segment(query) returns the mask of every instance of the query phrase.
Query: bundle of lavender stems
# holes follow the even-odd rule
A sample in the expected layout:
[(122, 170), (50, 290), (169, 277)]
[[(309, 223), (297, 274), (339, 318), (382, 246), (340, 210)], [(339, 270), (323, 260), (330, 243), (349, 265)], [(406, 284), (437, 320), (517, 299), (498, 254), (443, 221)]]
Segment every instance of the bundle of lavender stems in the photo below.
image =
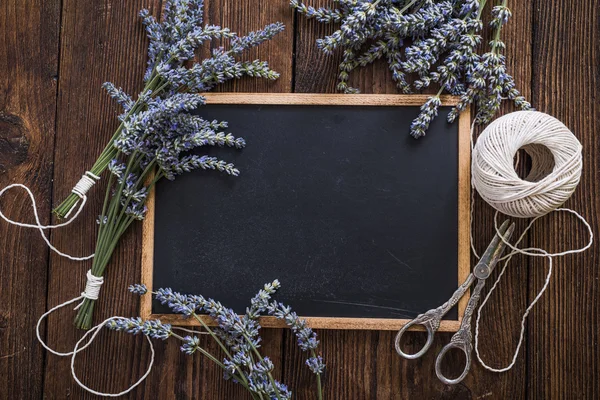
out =
[[(161, 178), (174, 179), (177, 175), (197, 169), (214, 170), (236, 177), (240, 171), (232, 164), (210, 156), (197, 154), (197, 149), (207, 146), (223, 146), (240, 149), (246, 145), (245, 140), (223, 131), (228, 127), (226, 121), (208, 121), (189, 112), (205, 104), (205, 99), (201, 94), (228, 80), (247, 76), (275, 80), (280, 76), (263, 61), (239, 61), (238, 57), (247, 50), (269, 40), (284, 29), (282, 23), (275, 23), (245, 36), (239, 36), (228, 29), (212, 25), (203, 25), (203, 0), (167, 0), (164, 5), (162, 22), (158, 22), (146, 9), (139, 12), (149, 37), (148, 66), (144, 77), (145, 87), (135, 100), (111, 83), (103, 85), (109, 94), (123, 107), (124, 112), (119, 117), (120, 125), (89, 172), (94, 176), (99, 176), (108, 168), (110, 173), (102, 210), (97, 221), (99, 225), (95, 252), (91, 272), (96, 277), (102, 277), (121, 236), (134, 221), (143, 219), (147, 210), (145, 204), (149, 192)], [(95, 300), (86, 297), (75, 318), (77, 328), (89, 329), (92, 325)], [(229, 48), (219, 47), (213, 48), (210, 57), (194, 62), (196, 48), (214, 39), (227, 39)], [(64, 219), (82, 198), (75, 190), (53, 212)]]

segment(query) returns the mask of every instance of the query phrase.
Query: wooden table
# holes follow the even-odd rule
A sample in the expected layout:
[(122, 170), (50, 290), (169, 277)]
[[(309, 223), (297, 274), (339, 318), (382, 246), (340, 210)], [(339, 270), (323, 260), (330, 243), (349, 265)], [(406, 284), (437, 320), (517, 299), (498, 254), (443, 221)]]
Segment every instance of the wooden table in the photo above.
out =
[[(0, 2), (0, 188), (14, 182), (26, 183), (35, 193), (43, 222), (51, 222), (50, 207), (57, 205), (100, 152), (116, 126), (117, 108), (100, 87), (104, 81), (112, 81), (129, 92), (139, 92), (145, 63), (145, 36), (136, 12), (145, 6), (157, 15), (161, 0), (4, 0)], [(433, 374), (434, 351), (419, 361), (402, 361), (392, 349), (393, 332), (320, 331), (323, 354), (329, 367), (325, 382), (327, 399), (457, 398), (496, 399), (600, 398), (600, 303), (598, 244), (585, 254), (557, 259), (550, 287), (527, 321), (526, 339), (515, 368), (504, 374), (489, 373), (476, 363), (463, 385), (443, 386)], [(553, 114), (573, 130), (584, 146), (583, 181), (567, 205), (581, 212), (597, 231), (600, 208), (598, 153), (600, 108), (595, 102), (600, 85), (600, 1), (509, 1), (514, 17), (502, 35), (507, 43), (508, 65), (520, 88), (538, 110)], [(33, 398), (90, 398), (70, 379), (69, 360), (45, 353), (35, 339), (35, 321), (46, 309), (75, 296), (82, 290), (88, 266), (51, 255), (36, 230), (16, 228), (1, 222), (0, 233), (3, 242), (0, 260), (0, 397), (10, 399)], [(220, 88), (224, 91), (281, 92), (334, 92), (340, 56), (327, 57), (317, 50), (314, 40), (332, 30), (294, 15), (284, 0), (206, 0), (207, 21), (241, 32), (258, 29), (268, 22), (281, 21), (288, 27), (284, 33), (252, 54), (268, 61), (282, 76), (275, 84), (246, 78)], [(547, 266), (545, 260), (521, 258), (513, 264), (488, 307), (483, 323), (483, 356), (495, 366), (507, 364), (517, 341), (522, 311), (543, 284)], [(222, 380), (222, 372), (200, 356), (189, 357), (180, 353), (177, 342), (156, 343), (158, 358), (152, 374), (131, 398), (245, 399), (249, 397), (233, 384)], [(94, 346), (76, 363), (82, 379), (96, 389), (108, 391), (122, 390), (145, 371), (150, 351), (143, 338), (103, 332)], [(112, 315), (136, 315), (139, 299), (127, 293), (126, 286), (140, 279), (140, 225), (128, 232), (110, 264), (96, 320)], [(312, 398), (313, 378), (303, 366), (304, 356), (297, 351), (294, 338), (288, 331), (265, 330), (265, 351), (277, 364), (276, 375), (292, 388), (298, 399)], [(93, 190), (90, 203), (74, 225), (51, 233), (52, 242), (66, 252), (84, 255), (93, 251), (103, 184)], [(549, 215), (536, 224), (528, 243), (554, 251), (584, 243), (584, 230), (567, 215)], [(65, 309), (51, 316), (42, 333), (52, 345), (61, 350), (71, 349), (81, 333), (72, 327), (73, 311)], [(384, 64), (378, 64), (355, 74), (352, 82), (366, 93), (397, 93)], [(475, 236), (483, 247), (492, 236), (492, 210), (477, 199)], [(15, 219), (31, 220), (30, 204), (23, 193), (9, 194), (2, 202), (3, 211)], [(450, 339), (448, 334), (439, 334), (434, 344), (434, 350)], [(410, 346), (423, 344), (423, 336), (416, 334)], [(329, 4), (331, 0), (311, 0), (310, 5)], [(217, 352), (215, 346), (206, 339), (206, 347)]]

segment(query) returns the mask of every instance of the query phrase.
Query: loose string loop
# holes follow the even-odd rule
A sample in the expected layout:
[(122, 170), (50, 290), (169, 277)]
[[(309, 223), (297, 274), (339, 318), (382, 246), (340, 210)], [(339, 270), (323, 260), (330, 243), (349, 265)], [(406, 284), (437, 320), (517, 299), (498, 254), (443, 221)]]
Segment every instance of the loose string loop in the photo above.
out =
[[(575, 211), (567, 208), (559, 208), (573, 193), (580, 179), (582, 167), (581, 145), (575, 137), (561, 122), (550, 116), (539, 112), (515, 112), (499, 118), (486, 128), (475, 145), (474, 140), (474, 123), (471, 127), (472, 172), (471, 203), (471, 224), (473, 224), (473, 206), (475, 189), (489, 205), (495, 208), (494, 223), (496, 233), (500, 233), (498, 229), (498, 212), (518, 217), (532, 218), (514, 245), (510, 243), (500, 234), (500, 238), (512, 251), (503, 257), (503, 266), (494, 283), (486, 295), (477, 311), (475, 330), (475, 350), (477, 358), (483, 367), (492, 372), (504, 372), (510, 370), (515, 364), (524, 339), (525, 323), (530, 312), (546, 290), (549, 285), (553, 269), (553, 258), (585, 251), (592, 246), (594, 237), (591, 227), (584, 217)], [(479, 349), (479, 327), (484, 308), (502, 278), (511, 259), (516, 254), (537, 257), (544, 257), (548, 259), (548, 270), (544, 284), (533, 300), (527, 307), (521, 319), (521, 329), (518, 342), (510, 363), (506, 367), (496, 368), (490, 366), (482, 360)], [(589, 239), (586, 245), (580, 248), (553, 253), (537, 247), (521, 248), (517, 247), (537, 220), (550, 212), (567, 212), (577, 217), (587, 228)], [(524, 149), (532, 158), (532, 169), (525, 181), (520, 179), (516, 173), (513, 161), (515, 156), (519, 162), (518, 153), (519, 148)], [(474, 255), (479, 259), (475, 247), (471, 229), (470, 245)]]
[(87, 201), (86, 192), (101, 178), (87, 171), (73, 189), (72, 193), (76, 194), (81, 200), (76, 202), (65, 216), (67, 218), (76, 208), (79, 202), (79, 206), (73, 217), (64, 222), (53, 225), (42, 225), (37, 209), (37, 206), (34, 195), (26, 185), (16, 183), (7, 186), (0, 191), (0, 198), (9, 190), (13, 188), (20, 188), (26, 191), (31, 201), (35, 224), (24, 223), (10, 219), (0, 210), (0, 217), (10, 224), (21, 227), (28, 228), (34, 228), (38, 229), (44, 241), (52, 251), (61, 256), (74, 261), (84, 261), (93, 258), (95, 254), (79, 257), (70, 255), (62, 252), (52, 245), (45, 233), (44, 230), (61, 228), (70, 224), (78, 217)]
[[(143, 382), (151, 372), (154, 363), (155, 351), (152, 342), (149, 337), (144, 335), (150, 347), (151, 354), (149, 363), (146, 372), (141, 376), (139, 380), (132, 384), (129, 388), (117, 393), (107, 393), (94, 390), (82, 383), (75, 371), (75, 361), (77, 354), (84, 350), (86, 348), (91, 345), (102, 328), (109, 323), (116, 320), (126, 320), (127, 318), (115, 316), (107, 319), (87, 331), (75, 345), (71, 358), (71, 373), (73, 378), (80, 387), (93, 394), (106, 397), (119, 397), (130, 392)], [(88, 342), (81, 347), (79, 347), (86, 339), (91, 334)]]
[[(36, 326), (36, 335), (39, 342), (46, 350), (55, 355), (63, 357), (71, 357), (71, 372), (72, 376), (79, 386), (93, 394), (106, 397), (118, 397), (130, 392), (144, 381), (150, 373), (154, 364), (155, 352), (152, 342), (148, 336), (145, 336), (150, 346), (151, 355), (149, 363), (146, 371), (138, 381), (125, 390), (118, 393), (108, 393), (100, 392), (90, 388), (81, 382), (75, 371), (75, 361), (77, 354), (83, 351), (91, 345), (102, 328), (112, 321), (119, 320), (126, 320), (127, 318), (116, 316), (111, 317), (87, 331), (76, 343), (73, 351), (67, 352), (60, 352), (49, 347), (45, 341), (41, 338), (40, 328), (43, 321), (48, 315), (61, 308), (87, 298), (94, 300), (98, 298), (99, 291), (104, 279), (100, 277), (95, 277), (90, 270), (87, 273), (87, 281), (85, 291), (79, 296), (69, 300), (52, 308), (42, 315), (39, 319)], [(83, 344), (86, 339), (91, 335), (87, 343)], [(75, 309), (80, 308), (81, 302)]]

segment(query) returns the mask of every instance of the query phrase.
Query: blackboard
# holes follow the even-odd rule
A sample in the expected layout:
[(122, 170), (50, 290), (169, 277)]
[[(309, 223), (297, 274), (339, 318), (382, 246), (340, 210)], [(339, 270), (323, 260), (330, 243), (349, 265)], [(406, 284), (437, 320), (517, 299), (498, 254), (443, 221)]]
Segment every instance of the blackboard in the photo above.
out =
[[(242, 150), (211, 148), (202, 152), (234, 163), (242, 171), (238, 178), (210, 171), (197, 171), (157, 184), (144, 227), (144, 280), (151, 288), (170, 287), (177, 291), (213, 297), (243, 315), (251, 297), (266, 283), (278, 278), (282, 285), (276, 299), (292, 306), (299, 315), (307, 317), (315, 328), (341, 328), (397, 329), (407, 320), (446, 301), (469, 271), (468, 234), (469, 225), (468, 120), (449, 125), (445, 119), (455, 99), (447, 98), (425, 137), (416, 141), (407, 134), (411, 121), (418, 115), (424, 96), (330, 95), (212, 94), (199, 112), (205, 119), (229, 121), (229, 131), (246, 139), (249, 145)], [(143, 316), (159, 315), (174, 323), (185, 321), (169, 314), (168, 307), (146, 301), (142, 306)], [(450, 311), (442, 329), (456, 329), (460, 310)], [(262, 325), (277, 324), (266, 319)]]

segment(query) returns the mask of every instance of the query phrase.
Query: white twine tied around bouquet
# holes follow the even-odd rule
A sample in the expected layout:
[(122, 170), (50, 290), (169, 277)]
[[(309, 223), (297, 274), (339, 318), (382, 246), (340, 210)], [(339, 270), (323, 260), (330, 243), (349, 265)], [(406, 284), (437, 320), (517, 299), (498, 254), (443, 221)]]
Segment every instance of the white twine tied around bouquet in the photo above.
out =
[[(558, 120), (549, 115), (534, 111), (519, 111), (504, 116), (491, 123), (482, 133), (474, 146), (472, 141), (472, 185), (486, 202), (497, 210), (494, 218), (495, 228), (498, 233), (498, 212), (521, 218), (533, 218), (514, 245), (503, 240), (512, 251), (503, 258), (504, 264), (497, 278), (478, 310), (475, 329), (475, 349), (477, 358), (483, 367), (494, 372), (506, 372), (514, 366), (524, 338), (525, 322), (528, 315), (547, 288), (552, 274), (553, 257), (582, 252), (588, 249), (593, 243), (593, 232), (585, 218), (575, 211), (567, 208), (558, 208), (572, 195), (580, 180), (582, 169), (582, 146), (570, 130)], [(520, 337), (510, 364), (502, 368), (493, 368), (486, 364), (481, 358), (478, 346), (479, 326), (482, 310), (501, 279), (511, 258), (516, 254), (547, 258), (549, 265), (548, 272), (543, 286), (522, 316)], [(516, 248), (537, 219), (551, 212), (569, 212), (582, 221), (589, 233), (589, 241), (584, 247), (555, 253), (550, 253), (540, 248)], [(525, 179), (521, 179), (516, 172), (514, 162), (521, 148), (531, 157), (531, 171)], [(479, 258), (473, 246), (473, 237), (471, 237), (471, 246), (474, 253)]]
[[(150, 346), (151, 356), (147, 369), (140, 379), (126, 389), (118, 393), (107, 393), (96, 391), (83, 384), (76, 374), (75, 369), (75, 361), (77, 354), (89, 347), (103, 327), (112, 321), (126, 318), (117, 316), (110, 317), (86, 332), (75, 345), (73, 351), (67, 352), (59, 352), (48, 346), (41, 337), (40, 328), (43, 321), (48, 315), (65, 306), (80, 301), (75, 310), (81, 306), (85, 298), (97, 301), (104, 279), (100, 277), (95, 277), (89, 269), (86, 275), (87, 279), (85, 288), (81, 295), (56, 306), (44, 313), (39, 319), (36, 326), (36, 335), (38, 340), (45, 349), (55, 355), (63, 357), (71, 357), (71, 374), (78, 385), (89, 392), (100, 396), (111, 397), (118, 397), (128, 393), (143, 382), (150, 373), (154, 362), (155, 353), (153, 345), (149, 337), (145, 336)], [(40, 220), (34, 195), (26, 185), (20, 184), (12, 184), (0, 190), (0, 198), (9, 190), (13, 188), (21, 188), (26, 191), (31, 201), (35, 223), (26, 223), (13, 220), (9, 218), (0, 210), (0, 217), (10, 224), (21, 227), (38, 229), (43, 239), (50, 249), (60, 256), (76, 261), (85, 261), (93, 258), (95, 254), (79, 257), (62, 252), (52, 245), (45, 233), (46, 229), (54, 229), (66, 226), (72, 223), (80, 214), (87, 201), (87, 193), (100, 178), (88, 170), (81, 178), (71, 191), (80, 198), (64, 217), (68, 218), (75, 209), (76, 211), (72, 217), (64, 222), (53, 225), (43, 225)], [(87, 339), (87, 343), (83, 344)]]

